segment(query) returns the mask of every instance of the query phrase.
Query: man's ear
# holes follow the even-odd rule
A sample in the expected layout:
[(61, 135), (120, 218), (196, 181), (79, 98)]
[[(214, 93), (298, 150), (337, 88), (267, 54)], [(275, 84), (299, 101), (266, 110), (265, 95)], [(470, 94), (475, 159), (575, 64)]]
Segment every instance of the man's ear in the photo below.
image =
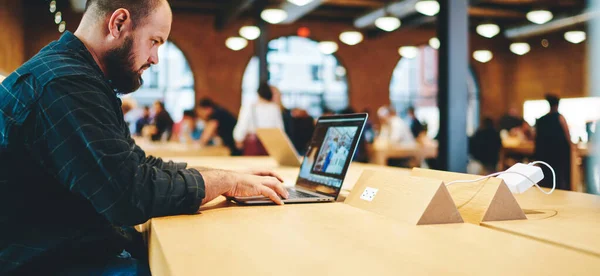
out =
[(128, 31), (132, 29), (132, 23), (130, 14), (127, 9), (120, 8), (113, 13), (110, 18), (108, 22), (108, 30), (110, 35), (115, 38), (119, 38), (123, 36), (124, 32)]

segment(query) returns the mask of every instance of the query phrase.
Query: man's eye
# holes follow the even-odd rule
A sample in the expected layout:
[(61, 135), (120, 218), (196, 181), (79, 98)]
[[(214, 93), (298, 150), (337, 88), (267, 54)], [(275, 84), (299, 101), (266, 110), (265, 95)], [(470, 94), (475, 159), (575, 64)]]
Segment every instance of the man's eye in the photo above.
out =
[(158, 41), (156, 40), (152, 40), (152, 45), (154, 45), (158, 44)]

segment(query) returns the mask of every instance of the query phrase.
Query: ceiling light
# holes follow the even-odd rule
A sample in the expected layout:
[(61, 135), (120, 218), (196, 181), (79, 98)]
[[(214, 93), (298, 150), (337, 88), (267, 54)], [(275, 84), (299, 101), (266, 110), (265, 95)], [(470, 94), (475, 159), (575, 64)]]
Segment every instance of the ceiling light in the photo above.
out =
[(393, 31), (397, 29), (401, 26), (401, 22), (398, 18), (390, 16), (386, 16), (378, 18), (377, 18), (375, 22), (375, 26), (382, 30), (389, 32)]
[(526, 16), (528, 20), (536, 24), (542, 24), (546, 23), (551, 20), (553, 16), (552, 12), (545, 10), (534, 10), (529, 12), (528, 12)]
[(433, 0), (421, 0), (415, 4), (415, 9), (420, 13), (427, 16), (433, 16), (439, 13), (440, 7), (439, 3), (437, 1)]
[(271, 24), (278, 24), (282, 22), (286, 19), (287, 19), (287, 12), (281, 9), (266, 9), (261, 12), (261, 18), (267, 22)]
[(242, 37), (248, 40), (254, 40), (258, 38), (260, 36), (261, 32), (259, 28), (255, 26), (244, 26), (240, 28), (239, 33)]
[(473, 58), (478, 61), (482, 63), (486, 63), (490, 61), (493, 57), (493, 55), (491, 51), (485, 50), (478, 50), (473, 53)]
[(59, 32), (62, 33), (66, 30), (66, 23), (67, 22), (64, 21), (60, 22), (60, 23), (58, 27)]
[(418, 48), (414, 46), (401, 46), (398, 51), (401, 56), (410, 59), (415, 58), (418, 54)]
[(241, 37), (231, 37), (227, 39), (225, 43), (228, 48), (234, 51), (238, 51), (245, 48), (247, 46), (248, 42), (247, 40)]
[(330, 41), (323, 41), (318, 43), (318, 48), (322, 54), (329, 55), (334, 53), (338, 50), (338, 46), (336, 42)]
[(50, 2), (49, 6), (49, 10), (52, 14), (53, 13), (55, 12), (57, 7), (56, 6), (56, 0), (55, 2), (54, 0)]
[(438, 38), (436, 37), (434, 37), (430, 39), (429, 42), (430, 47), (431, 47), (436, 50), (440, 48), (440, 42)]
[(491, 38), (495, 36), (500, 33), (500, 28), (498, 25), (489, 23), (491, 24), (482, 24), (477, 26), (476, 31), (478, 34), (482, 36), (487, 38)]
[(569, 31), (564, 34), (564, 38), (568, 41), (575, 44), (578, 44), (586, 40), (586, 33), (583, 31)]
[(314, 0), (286, 0), (289, 2), (297, 6), (303, 6), (313, 1)]
[(512, 43), (510, 46), (510, 51), (518, 55), (522, 55), (527, 54), (530, 50), (531, 49), (529, 43), (519, 42), (517, 43)]
[(56, 12), (54, 22), (55, 20), (55, 24), (57, 24), (61, 23), (62, 19), (62, 14), (59, 10), (59, 12)]
[(347, 32), (342, 32), (339, 37), (340, 41), (341, 41), (346, 44), (352, 46), (362, 42), (363, 38), (363, 36), (361, 32), (355, 31), (345, 31)]

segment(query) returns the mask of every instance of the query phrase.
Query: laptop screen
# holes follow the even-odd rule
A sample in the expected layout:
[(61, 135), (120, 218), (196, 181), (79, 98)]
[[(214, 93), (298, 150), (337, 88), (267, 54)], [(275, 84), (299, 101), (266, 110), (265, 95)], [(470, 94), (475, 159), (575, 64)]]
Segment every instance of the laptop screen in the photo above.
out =
[(353, 114), (351, 115), (331, 116), (319, 118), (302, 164), (296, 185), (302, 186), (304, 188), (337, 198), (340, 191), (348, 168), (351, 162), (361, 136), (365, 122), (367, 118), (367, 114)]

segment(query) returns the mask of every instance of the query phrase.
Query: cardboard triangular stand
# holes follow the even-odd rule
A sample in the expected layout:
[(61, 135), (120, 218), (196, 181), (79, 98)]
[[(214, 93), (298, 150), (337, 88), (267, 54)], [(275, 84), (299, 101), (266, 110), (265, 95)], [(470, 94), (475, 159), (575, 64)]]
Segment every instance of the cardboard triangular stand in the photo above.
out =
[(354, 207), (373, 212), (401, 222), (417, 225), (456, 223), (462, 223), (463, 220), (444, 184), (439, 180), (415, 177), (399, 172), (364, 170), (361, 176), (345, 201), (345, 203)]
[[(486, 221), (518, 220), (527, 219), (523, 211), (514, 197), (502, 179), (492, 177), (478, 182), (470, 183), (457, 183), (448, 187), (448, 191), (452, 198), (464, 220), (469, 223), (476, 224)], [(440, 180), (446, 183), (458, 180), (474, 180), (480, 178), (481, 176), (415, 168), (411, 172), (412, 176), (422, 177)]]

